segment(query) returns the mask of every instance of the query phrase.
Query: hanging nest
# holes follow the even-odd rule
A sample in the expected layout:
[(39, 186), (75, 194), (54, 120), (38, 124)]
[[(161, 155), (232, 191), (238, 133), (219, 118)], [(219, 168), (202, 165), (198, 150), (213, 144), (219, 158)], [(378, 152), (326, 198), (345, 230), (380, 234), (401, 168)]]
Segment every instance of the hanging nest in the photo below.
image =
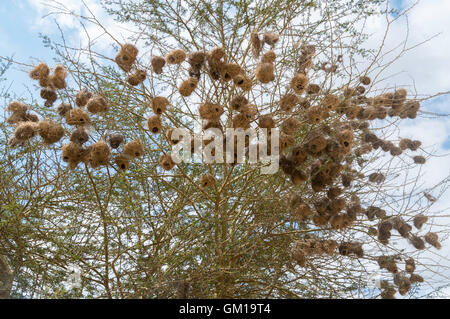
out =
[(252, 49), (252, 53), (255, 58), (258, 58), (262, 49), (263, 44), (257, 32), (253, 31), (252, 30), (250, 37), (250, 41)]
[(249, 102), (247, 98), (242, 95), (238, 95), (234, 97), (233, 98), (230, 103), (230, 107), (235, 111), (236, 111), (240, 112)]
[(314, 213), (312, 209), (305, 203), (302, 203), (295, 207), (294, 213), (297, 220), (301, 222), (303, 221), (307, 221)]
[(303, 164), (306, 160), (308, 156), (308, 155), (303, 145), (297, 145), (292, 148), (291, 153), (289, 157), (289, 161), (290, 159), (296, 166), (299, 165)]
[(293, 117), (289, 117), (288, 119), (284, 120), (281, 126), (281, 128), (282, 132), (288, 135), (292, 135), (295, 131), (299, 129), (301, 124), (297, 119)]
[(402, 88), (400, 88), (394, 92), (392, 100), (392, 108), (396, 108), (401, 107), (406, 100), (407, 94), (407, 90)]
[(398, 287), (398, 291), (400, 295), (404, 296), (411, 288), (411, 283), (409, 279), (404, 274), (399, 272), (394, 275), (394, 284)]
[(398, 231), (401, 236), (405, 238), (408, 238), (411, 230), (412, 230), (412, 227), (408, 224), (400, 217), (396, 217), (392, 219), (393, 228)]
[(169, 64), (181, 64), (186, 58), (186, 52), (182, 49), (178, 49), (171, 51), (166, 57), (166, 62)]
[(438, 236), (436, 233), (432, 232), (428, 232), (424, 237), (425, 241), (429, 244), (436, 248), (437, 249), (441, 249), (442, 246), (441, 245), (438, 240)]
[(276, 56), (275, 52), (273, 50), (269, 50), (262, 55), (261, 59), (261, 63), (268, 63), (273, 64), (275, 62)]
[(296, 168), (293, 171), (290, 175), (292, 183), (295, 185), (300, 185), (307, 181), (308, 177), (302, 170)]
[(422, 214), (419, 214), (415, 216), (413, 221), (414, 225), (417, 229), (421, 229), (424, 224), (428, 221), (428, 217), (427, 217)]
[(68, 103), (62, 103), (56, 108), (56, 112), (62, 117), (65, 117), (68, 112), (72, 109), (72, 106)]
[(100, 141), (90, 146), (90, 151), (88, 161), (92, 168), (96, 168), (103, 165), (108, 165), (111, 155), (111, 151), (108, 145), (105, 141), (101, 140)]
[(37, 115), (26, 112), (26, 113), (15, 112), (7, 119), (7, 123), (12, 124), (17, 124), (21, 122), (28, 122), (26, 121), (33, 122), (37, 122), (39, 121), (39, 117), (38, 119)]
[(57, 89), (62, 89), (66, 88), (67, 85), (65, 79), (66, 78), (68, 73), (66, 69), (61, 65), (57, 65), (54, 70), (53, 74), (49, 77), (49, 79), (53, 87)]
[(200, 179), (200, 187), (204, 189), (212, 186), (215, 184), (215, 177), (210, 174), (205, 174), (207, 175), (202, 175)]
[(136, 60), (138, 53), (138, 49), (132, 44), (129, 44), (129, 43), (122, 46), (121, 49), (117, 55), (115, 59), (115, 61), (117, 64), (123, 71), (128, 72), (131, 70), (133, 64)]
[(200, 70), (202, 67), (206, 59), (206, 53), (203, 51), (197, 51), (189, 53), (188, 58), (188, 62), (192, 68), (196, 70)]
[(155, 115), (148, 118), (147, 123), (149, 130), (154, 134), (158, 134), (161, 132), (162, 128), (162, 124), (161, 119), (158, 115)]
[(250, 128), (250, 120), (245, 114), (239, 113), (234, 116), (232, 120), (232, 126), (234, 129), (238, 129), (239, 128), (245, 130), (249, 128)]
[(124, 171), (129, 169), (130, 161), (130, 159), (128, 155), (124, 154), (119, 154), (114, 158), (114, 162), (120, 170)]
[(364, 252), (362, 248), (362, 244), (357, 242), (345, 242), (340, 244), (338, 249), (340, 254), (344, 256), (348, 256), (352, 254), (358, 256), (356, 257), (361, 258), (364, 256)]
[(75, 97), (75, 103), (78, 107), (82, 107), (86, 105), (88, 101), (92, 96), (92, 93), (87, 90), (87, 88), (84, 88), (78, 92)]
[(413, 258), (408, 258), (405, 262), (405, 271), (412, 274), (415, 270), (416, 269), (415, 264), (415, 262)]
[(36, 136), (38, 132), (38, 127), (37, 123), (29, 121), (25, 122), (20, 122), (17, 126), (14, 131), (14, 137), (16, 141), (20, 142), (24, 142), (29, 140)]
[(163, 67), (164, 67), (166, 62), (163, 56), (153, 56), (151, 59), (151, 65), (152, 69), (155, 74), (161, 74), (163, 71)]
[(197, 79), (198, 81), (200, 78), (201, 74), (201, 70), (199, 69), (195, 69), (191, 67), (188, 70), (189, 77), (192, 77)]
[(210, 51), (207, 56), (208, 61), (218, 61), (222, 59), (225, 55), (225, 51), (223, 47), (216, 47)]
[(335, 95), (331, 94), (327, 94), (324, 98), (322, 102), (323, 107), (328, 111), (331, 111), (336, 109), (339, 104), (339, 98)]
[(297, 72), (300, 73), (306, 74), (309, 69), (312, 68), (313, 64), (313, 60), (315, 53), (316, 49), (314, 45), (302, 45), (301, 50), (301, 54), (297, 62)]
[(368, 177), (368, 178), (370, 182), (379, 184), (385, 181), (385, 176), (383, 174), (374, 172), (376, 173), (371, 173)]
[(160, 96), (156, 96), (151, 100), (153, 112), (158, 115), (162, 114), (163, 113), (167, 110), (167, 107), (170, 103), (168, 99), (164, 97)]
[(381, 269), (385, 269), (389, 272), (393, 274), (399, 273), (398, 272), (398, 268), (396, 262), (396, 260), (394, 256), (380, 256), (377, 258), (377, 262), (379, 266)]
[(52, 106), (55, 101), (57, 100), (57, 96), (56, 92), (54, 88), (50, 86), (41, 88), (40, 95), (42, 99), (46, 100), (44, 105), (48, 107)]
[(81, 145), (77, 143), (69, 142), (70, 143), (66, 144), (62, 147), (62, 160), (65, 162), (69, 163), (69, 168), (72, 169), (76, 168), (76, 167), (83, 159), (83, 155), (85, 154), (85, 150), (81, 147)]
[(39, 120), (37, 116), (28, 112), (28, 106), (25, 104), (21, 102), (15, 101), (8, 103), (7, 111), (12, 112), (11, 116), (7, 119), (7, 123), (12, 124), (17, 124), (21, 122), (38, 122)]
[(297, 73), (291, 80), (290, 85), (289, 83), (290, 88), (294, 90), (296, 94), (301, 94), (305, 91), (306, 87), (308, 84), (308, 79), (305, 74), (301, 73)]
[(280, 152), (284, 152), (286, 150), (290, 147), (294, 145), (295, 141), (295, 139), (293, 136), (282, 133), (281, 133), (279, 138), (279, 142)]
[(414, 235), (411, 235), (409, 239), (410, 242), (416, 249), (421, 250), (425, 249), (425, 244), (423, 240), (418, 236)]
[(236, 63), (224, 63), (219, 70), (220, 72), (221, 79), (226, 82), (231, 80), (237, 76), (239, 74), (243, 72), (242, 68)]
[(311, 83), (307, 86), (307, 90), (306, 90), (308, 95), (314, 95), (320, 93), (321, 87), (319, 85)]
[(160, 164), (164, 170), (168, 171), (172, 169), (175, 165), (175, 164), (173, 161), (171, 154), (164, 154), (160, 157), (159, 162)]
[(311, 106), (307, 111), (307, 120), (309, 124), (319, 124), (325, 116), (323, 111), (321, 107), (319, 106)]
[(274, 72), (274, 67), (272, 63), (259, 63), (257, 66), (255, 73), (256, 79), (262, 83), (268, 83), (274, 80), (275, 79)]
[(123, 149), (123, 153), (131, 158), (137, 158), (143, 156), (144, 152), (144, 146), (141, 140), (134, 140), (125, 144)]
[(279, 38), (279, 34), (278, 34), (274, 32), (267, 32), (263, 34), (263, 42), (267, 44), (272, 47), (278, 42)]
[(144, 82), (147, 76), (147, 74), (146, 70), (140, 69), (136, 69), (135, 71), (127, 76), (127, 80), (128, 84), (133, 85), (131, 86), (136, 86)]
[[(382, 219), (386, 216), (386, 212), (380, 208), (375, 206), (369, 206), (365, 211), (365, 213), (369, 220), (373, 220), (376, 217), (380, 219)], [(392, 226), (397, 229), (399, 229), (402, 228), (403, 224), (402, 222), (402, 224), (398, 224), (396, 228), (396, 226)], [(408, 226), (406, 223), (406, 227)], [(410, 230), (409, 228), (408, 232)]]
[(190, 96), (192, 93), (196, 88), (198, 84), (198, 80), (196, 78), (192, 77), (191, 77), (186, 80), (182, 82), (178, 89), (181, 95), (185, 97)]
[(361, 78), (359, 79), (362, 84), (368, 86), (366, 85), (370, 85), (371, 81), (370, 77), (366, 76), (361, 76), (363, 77), (359, 77)]
[(299, 97), (297, 95), (290, 93), (285, 94), (280, 100), (279, 104), (280, 106), (280, 110), (284, 112), (288, 113), (292, 112), (293, 109), (300, 101)]
[(339, 143), (342, 147), (348, 148), (352, 146), (354, 137), (353, 132), (352, 130), (347, 129), (345, 130), (339, 131), (336, 136), (336, 138)]
[(89, 99), (86, 106), (88, 111), (94, 114), (101, 112), (106, 112), (109, 110), (109, 106), (106, 100), (103, 96), (99, 95), (95, 95)]
[(123, 134), (119, 133), (114, 133), (108, 136), (108, 142), (111, 148), (113, 149), (117, 149), (123, 142), (125, 138), (124, 138)]
[(169, 142), (171, 145), (175, 145), (179, 143), (181, 138), (176, 138), (173, 136), (173, 132), (174, 130), (175, 129), (171, 128), (166, 131), (166, 137)]
[(256, 105), (252, 104), (246, 104), (241, 110), (241, 114), (242, 114), (248, 118), (251, 121), (255, 120), (256, 116), (258, 112)]
[(215, 104), (207, 102), (208, 103), (202, 103), (199, 107), (199, 113), (201, 118), (204, 119), (210, 120), (211, 119), (218, 119), (222, 115), (224, 111), (223, 107), (217, 104)]
[(78, 127), (77, 129), (73, 131), (70, 137), (70, 141), (81, 145), (85, 143), (89, 140), (89, 134), (87, 131), (84, 127)]
[(220, 120), (221, 119), (213, 119), (209, 120), (205, 120), (202, 126), (202, 129), (206, 131), (206, 130), (214, 128), (214, 129), (218, 129), (223, 132), (223, 128), (221, 123)]
[(253, 85), (252, 81), (248, 76), (243, 73), (239, 74), (233, 78), (234, 84), (240, 88), (244, 91), (250, 91)]
[(67, 111), (65, 116), (67, 124), (69, 125), (82, 126), (86, 125), (90, 123), (90, 120), (89, 115), (80, 108), (74, 108)]
[(275, 122), (272, 116), (273, 115), (268, 114), (267, 115), (263, 115), (259, 117), (258, 121), (258, 125), (261, 129), (262, 128), (270, 129), (275, 127)]
[(32, 79), (36, 80), (47, 79), (50, 73), (50, 69), (48, 65), (46, 63), (42, 62), (41, 62), (30, 71), (29, 75)]
[(414, 163), (419, 164), (425, 164), (426, 160), (425, 157), (421, 156), (415, 156), (413, 157)]
[(13, 101), (8, 104), (7, 111), (14, 113), (26, 113), (28, 110), (29, 109), (27, 105), (21, 102), (17, 101)]
[(409, 279), (411, 283), (411, 284), (416, 283), (422, 283), (424, 282), (424, 278), (421, 276), (417, 274), (411, 274), (411, 275)]
[(53, 122), (52, 120), (46, 119), (47, 120), (43, 120), (38, 123), (38, 131), (44, 142), (44, 144), (48, 145), (53, 144), (59, 141), (64, 135), (64, 128), (59, 124)]
[(342, 190), (340, 187), (330, 187), (328, 191), (327, 192), (327, 196), (330, 200), (334, 200), (335, 199), (342, 194), (343, 191)]

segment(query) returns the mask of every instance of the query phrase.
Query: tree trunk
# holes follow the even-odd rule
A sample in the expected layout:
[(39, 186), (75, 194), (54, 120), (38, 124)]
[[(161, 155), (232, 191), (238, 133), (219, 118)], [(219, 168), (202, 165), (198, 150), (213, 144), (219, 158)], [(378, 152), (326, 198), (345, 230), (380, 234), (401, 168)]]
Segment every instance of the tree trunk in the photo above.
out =
[(13, 273), (5, 256), (0, 256), (0, 299), (5, 299), (10, 298), (10, 293), (12, 288), (13, 276), (14, 278)]

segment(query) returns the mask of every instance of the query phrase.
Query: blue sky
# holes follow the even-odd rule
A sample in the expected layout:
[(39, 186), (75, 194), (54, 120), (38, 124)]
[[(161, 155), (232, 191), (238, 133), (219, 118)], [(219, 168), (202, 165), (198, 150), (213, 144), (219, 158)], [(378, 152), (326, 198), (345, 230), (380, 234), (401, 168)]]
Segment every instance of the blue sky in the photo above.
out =
[[(27, 1), (21, 0), (17, 1), (11, 0), (2, 0), (0, 4), (0, 14), (1, 18), (0, 23), (0, 56), (6, 56), (10, 57), (14, 55), (14, 59), (30, 63), (34, 57), (37, 60), (49, 60), (52, 56), (50, 49), (44, 47), (42, 41), (39, 37), (39, 29), (34, 27), (33, 22), (36, 18), (36, 12)], [(26, 73), (10, 70), (7, 75), (8, 77), (8, 84), (12, 84), (12, 91), (18, 94), (24, 91), (24, 85), (29, 83)]]

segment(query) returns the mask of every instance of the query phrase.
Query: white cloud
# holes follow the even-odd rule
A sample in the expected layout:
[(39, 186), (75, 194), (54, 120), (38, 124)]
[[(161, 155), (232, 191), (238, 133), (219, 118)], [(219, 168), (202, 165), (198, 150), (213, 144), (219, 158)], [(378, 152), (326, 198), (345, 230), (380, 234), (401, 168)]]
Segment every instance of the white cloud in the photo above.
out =
[[(31, 28), (36, 29), (45, 34), (52, 36), (59, 36), (60, 32), (56, 26), (55, 22), (60, 26), (64, 33), (65, 39), (70, 46), (85, 48), (90, 44), (93, 49), (105, 55), (112, 55), (111, 44), (115, 43), (114, 37), (118, 41), (123, 43), (131, 33), (124, 25), (115, 21), (112, 16), (108, 15), (97, 0), (85, 0), (84, 4), (78, 0), (66, 0), (62, 2), (35, 0), (28, 0), (29, 5), (36, 11), (36, 18), (32, 21)], [(88, 17), (90, 21), (79, 18), (79, 16)], [(101, 25), (93, 22), (95, 18)], [(81, 22), (83, 23), (84, 27), (82, 27)]]
[[(445, 91), (450, 91), (450, 81), (448, 63), (448, 59), (450, 55), (450, 25), (447, 20), (450, 13), (450, 0), (422, 0), (408, 12), (406, 16), (400, 18), (392, 24), (386, 42), (386, 51), (394, 48), (401, 44), (408, 36), (406, 46), (411, 47), (420, 43), (423, 44), (406, 53), (389, 68), (389, 74), (401, 73), (390, 80), (391, 84), (398, 83), (415, 86), (420, 94), (432, 94)], [(368, 22), (366, 31), (374, 34), (369, 43), (377, 47), (384, 34), (386, 22), (384, 17), (371, 17)], [(402, 7), (410, 7), (416, 0), (403, 0)], [(392, 57), (399, 52), (399, 48), (388, 56)], [(431, 38), (428, 42), (422, 43)]]

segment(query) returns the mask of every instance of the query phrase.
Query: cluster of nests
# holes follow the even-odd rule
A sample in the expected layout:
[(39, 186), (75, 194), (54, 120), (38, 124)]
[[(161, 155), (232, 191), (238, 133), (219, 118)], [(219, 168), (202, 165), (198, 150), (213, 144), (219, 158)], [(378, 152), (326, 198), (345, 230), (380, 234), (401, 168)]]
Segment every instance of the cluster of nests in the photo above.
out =
[[(385, 152), (389, 152), (393, 156), (398, 156), (402, 154), (405, 150), (417, 151), (420, 147), (422, 145), (421, 141), (417, 140), (413, 140), (406, 138), (400, 140), (397, 147), (393, 142), (384, 140), (379, 138), (372, 132), (366, 131), (363, 136), (363, 142), (370, 144), (373, 149), (380, 149)], [(419, 164), (425, 164), (426, 160), (424, 156), (418, 155), (413, 157), (414, 163)]]
[(67, 87), (66, 80), (68, 73), (64, 66), (58, 65), (54, 67), (52, 75), (50, 73), (51, 71), (49, 66), (43, 62), (36, 66), (30, 71), (29, 75), (32, 79), (37, 80), (39, 85), (41, 88), (40, 95), (45, 101), (45, 106), (49, 107), (52, 106), (58, 97), (56, 91)]
[[(338, 176), (342, 176), (344, 186), (351, 184), (353, 172), (340, 164), (351, 152), (355, 144), (353, 131), (360, 130), (371, 135), (367, 121), (394, 116), (414, 118), (420, 107), (419, 101), (408, 101), (406, 89), (401, 89), (370, 98), (363, 95), (366, 91), (365, 86), (370, 85), (371, 79), (367, 76), (360, 77), (360, 86), (352, 87), (346, 86), (339, 92), (322, 94), (322, 86), (309, 82), (307, 74), (314, 64), (315, 45), (303, 45), (296, 66), (296, 71), (289, 84), (289, 89), (279, 100), (279, 111), (287, 117), (280, 121), (276, 121), (273, 114), (260, 114), (256, 105), (252, 104), (245, 95), (254, 85), (253, 80), (239, 64), (228, 60), (223, 47), (217, 47), (209, 51), (196, 51), (187, 53), (182, 49), (171, 50), (166, 56), (152, 56), (151, 61), (152, 72), (160, 75), (166, 65), (180, 65), (187, 60), (189, 77), (181, 82), (178, 89), (181, 96), (188, 97), (195, 91), (203, 71), (214, 81), (231, 82), (243, 91), (233, 96), (229, 106), (234, 115), (231, 122), (232, 128), (244, 130), (250, 128), (252, 123), (256, 123), (258, 127), (269, 130), (266, 142), (259, 146), (260, 149), (270, 149), (270, 130), (278, 125), (281, 129), (280, 142), (280, 151), (285, 152), (291, 148), (290, 154), (280, 157), (280, 164), (284, 172), (290, 176), (293, 183), (297, 185), (307, 181), (309, 172), (312, 187), (315, 192), (320, 191), (332, 183)], [(275, 80), (274, 72), (276, 56), (274, 48), (279, 39), (279, 35), (273, 32), (267, 32), (261, 35), (253, 31), (249, 37), (254, 57), (259, 59), (254, 73), (255, 79), (264, 85)], [(146, 79), (146, 71), (134, 66), (139, 51), (133, 44), (124, 44), (115, 59), (121, 69), (129, 73), (127, 80), (132, 85), (137, 85)], [(206, 101), (200, 104), (198, 111), (205, 130), (212, 128), (223, 130), (220, 118), (226, 111), (223, 106), (212, 101)], [(151, 104), (155, 115), (149, 117), (147, 122), (149, 130), (154, 134), (159, 134), (163, 131), (162, 117), (170, 102), (164, 97), (158, 96), (152, 98)], [(395, 147), (391, 142), (377, 140), (373, 142), (367, 141), (354, 150), (355, 154), (360, 156), (380, 147), (387, 149), (394, 155), (399, 155), (404, 146)], [(296, 144), (295, 134), (301, 127), (303, 122), (317, 127), (309, 132), (302, 144)], [(319, 125), (333, 114), (346, 115), (346, 122), (329, 127)], [(160, 164), (166, 170), (172, 169), (175, 165), (169, 153), (161, 155)], [(308, 173), (298, 168), (308, 162), (308, 156), (317, 159)], [(297, 108), (302, 110), (303, 116), (296, 117), (289, 115)], [(317, 98), (324, 95), (320, 102), (312, 106), (309, 97)], [(416, 156), (413, 161), (420, 164), (425, 162), (424, 157)], [(328, 72), (336, 72), (336, 66), (324, 67), (322, 69)], [(419, 147), (415, 142), (406, 146), (411, 149)], [(204, 147), (213, 139), (203, 141)], [(171, 128), (167, 128), (166, 136), (170, 135)], [(246, 138), (246, 148), (250, 144)], [(192, 145), (192, 152), (196, 151)], [(266, 44), (269, 48), (264, 50)]]
[(409, 258), (404, 260), (405, 268), (403, 271), (399, 271), (397, 264), (402, 259), (397, 255), (392, 256), (379, 256), (377, 259), (378, 264), (381, 269), (384, 269), (393, 274), (393, 282), (396, 288), (392, 285), (386, 280), (382, 280), (380, 284), (380, 288), (382, 289), (381, 296), (384, 299), (393, 299), (397, 291), (403, 296), (411, 289), (411, 285), (415, 283), (420, 283), (424, 282), (423, 277), (413, 272), (417, 269), (413, 258)]
[[(93, 168), (110, 165), (109, 164), (112, 159), (120, 170), (125, 170), (129, 168), (130, 161), (144, 155), (144, 146), (140, 139), (132, 140), (124, 144), (125, 138), (121, 133), (110, 133), (103, 137), (98, 141), (88, 146), (84, 146), (90, 139), (88, 127), (91, 122), (89, 113), (95, 114), (109, 111), (109, 106), (105, 97), (99, 94), (94, 94), (85, 88), (79, 91), (75, 97), (75, 103), (77, 107), (72, 108), (70, 104), (63, 103), (58, 106), (57, 111), (60, 116), (65, 118), (67, 124), (75, 127), (70, 136), (70, 142), (62, 146), (62, 160), (68, 163), (70, 169), (76, 168), (79, 163), (84, 163), (88, 164)], [(117, 150), (117, 154), (113, 154), (112, 150)], [(124, 147), (120, 150), (121, 144)]]
[[(313, 203), (314, 207), (310, 207), (302, 198), (301, 194), (294, 194), (290, 200), (291, 212), (300, 223), (311, 219), (316, 226), (324, 226), (328, 225), (336, 231), (351, 226), (358, 216), (365, 216), (371, 221), (376, 218), (380, 220), (377, 229), (373, 227), (369, 228), (368, 235), (376, 236), (381, 243), (388, 245), (392, 230), (396, 230), (402, 237), (408, 240), (415, 248), (420, 250), (425, 249), (425, 242), (438, 249), (442, 248), (437, 234), (433, 232), (429, 232), (422, 237), (411, 233), (413, 227), (398, 216), (387, 216), (383, 209), (373, 206), (363, 209), (356, 195), (352, 195), (348, 202), (342, 197), (343, 191), (340, 187), (335, 186), (328, 189), (326, 197), (320, 198)], [(301, 240), (294, 241), (290, 256), (302, 267), (305, 267), (308, 256), (325, 254), (331, 255), (335, 254), (337, 248), (340, 255), (345, 256), (353, 255), (358, 258), (365, 256), (360, 242), (344, 242), (338, 245), (335, 240), (321, 240), (307, 235)], [(397, 264), (398, 257), (379, 256), (377, 260), (381, 269), (385, 269), (393, 274), (397, 290), (386, 282), (381, 295), (384, 298), (392, 298), (397, 291), (404, 296), (410, 289), (413, 283), (423, 282), (423, 278), (417, 274), (413, 274), (415, 267), (414, 259), (410, 258), (405, 263), (405, 272), (411, 274), (409, 278), (403, 273), (398, 271)], [(419, 213), (413, 220), (414, 225), (419, 231), (429, 218)]]
[[(38, 116), (30, 112), (30, 107), (19, 101), (14, 101), (8, 104), (7, 109), (11, 114), (6, 122), (15, 126), (14, 136), (7, 143), (12, 147), (21, 146), (27, 141), (38, 135), (42, 137), (44, 144), (48, 145), (58, 142), (63, 136), (65, 132), (62, 126), (49, 119), (39, 120)], [(58, 97), (56, 91), (60, 89), (64, 89), (67, 85), (65, 80), (68, 73), (66, 69), (60, 65), (55, 66), (52, 73), (49, 66), (45, 63), (40, 63), (30, 71), (29, 75), (32, 79), (37, 80), (41, 88), (40, 95), (45, 101), (45, 106), (52, 106)]]
[[(341, 164), (352, 155), (360, 156), (378, 148), (389, 152), (394, 156), (400, 155), (405, 149), (416, 150), (421, 146), (421, 142), (402, 139), (398, 146), (389, 141), (382, 140), (370, 131), (368, 121), (393, 116), (414, 118), (420, 107), (419, 101), (408, 101), (405, 88), (370, 98), (363, 95), (371, 81), (366, 75), (359, 78), (360, 85), (353, 87), (346, 86), (333, 94), (322, 92), (322, 86), (309, 82), (308, 73), (314, 65), (315, 46), (303, 45), (296, 66), (295, 73), (289, 83), (289, 89), (279, 100), (278, 109), (282, 115), (282, 120), (276, 121), (273, 114), (259, 114), (258, 108), (248, 100), (244, 93), (250, 91), (254, 81), (239, 64), (228, 61), (223, 47), (217, 47), (208, 52), (198, 51), (187, 53), (181, 49), (170, 51), (166, 57), (156, 56), (151, 57), (152, 72), (160, 75), (166, 65), (179, 65), (187, 60), (189, 66), (189, 77), (179, 85), (178, 90), (183, 97), (190, 96), (197, 87), (202, 71), (206, 72), (213, 81), (232, 82), (243, 91), (231, 99), (229, 107), (234, 114), (231, 125), (234, 129), (249, 129), (254, 122), (259, 128), (268, 129), (267, 141), (258, 146), (260, 150), (267, 150), (270, 156), (270, 129), (278, 126), (281, 130), (279, 151), (283, 154), (280, 158), (280, 166), (296, 186), (309, 181), (314, 192), (321, 192), (341, 178), (343, 187), (349, 187), (357, 174), (348, 164)], [(87, 132), (83, 129), (90, 121), (87, 111), (94, 114), (109, 111), (109, 106), (104, 96), (82, 89), (75, 97), (76, 109), (64, 102), (57, 107), (57, 111), (69, 125), (76, 126), (75, 135), (87, 136)], [(264, 84), (274, 81), (274, 66), (276, 55), (273, 49), (279, 38), (278, 33), (266, 32), (262, 36), (252, 31), (250, 38), (253, 54), (260, 59), (255, 70), (255, 79)], [(46, 105), (51, 105), (56, 99), (55, 89), (65, 88), (67, 72), (61, 65), (56, 66), (51, 76), (47, 64), (41, 63), (30, 72), (31, 77), (38, 80), (42, 88), (41, 95), (46, 101)], [(23, 107), (11, 106), (12, 115), (9, 121), (18, 125), (11, 145), (17, 145), (31, 138), (39, 132), (37, 116), (31, 114)], [(127, 73), (127, 82), (131, 85), (138, 85), (146, 79), (147, 71), (136, 66), (138, 50), (134, 45), (129, 43), (122, 46), (115, 59), (118, 66)], [(225, 111), (223, 106), (211, 101), (200, 103), (198, 111), (205, 130), (212, 128), (223, 130), (220, 118)], [(166, 97), (156, 96), (151, 99), (151, 106), (155, 115), (148, 118), (147, 123), (150, 133), (159, 134), (163, 131), (162, 117), (170, 103)], [(48, 145), (62, 138), (62, 127), (49, 120), (44, 121), (41, 136)], [(77, 155), (62, 156), (73, 167), (87, 158), (90, 152), (69, 143), (67, 149), (76, 151)], [(170, 153), (164, 153), (159, 161), (163, 169), (171, 170), (175, 165)], [(297, 144), (295, 135), (305, 122), (311, 128), (301, 143)], [(103, 158), (92, 162), (93, 167), (98, 163), (106, 163), (109, 158), (106, 141), (102, 139)], [(341, 122), (335, 122), (331, 126), (323, 123), (333, 114), (347, 118)], [(383, 182), (383, 174), (375, 173), (368, 177), (371, 182)], [(335, 216), (337, 226), (352, 224), (347, 217), (344, 222)], [(177, 144), (171, 138), (171, 128), (167, 128), (165, 133), (170, 144)], [(414, 156), (414, 163), (425, 164), (424, 156)], [(354, 136), (358, 130), (363, 132), (362, 140), (355, 141)], [(332, 72), (336, 72), (335, 67), (321, 69)], [(70, 142), (82, 145), (78, 140), (74, 137)], [(204, 147), (214, 139), (203, 141)], [(298, 116), (292, 116), (293, 111), (303, 114)], [(197, 151), (192, 140), (192, 152)], [(319, 103), (311, 105), (310, 98)], [(266, 43), (270, 49), (263, 50)], [(246, 138), (246, 148), (250, 144)], [(127, 162), (120, 167), (128, 167)], [(234, 156), (237, 161), (237, 148)]]
[[(398, 216), (394, 217), (386, 217), (384, 211), (379, 208), (375, 209), (371, 207), (372, 211), (377, 210), (383, 212), (380, 216), (381, 221), (378, 225), (378, 230), (374, 229), (370, 233), (377, 236), (379, 241), (383, 244), (388, 245), (392, 230), (396, 230), (401, 236), (409, 241), (416, 249), (421, 250), (425, 249), (425, 242), (438, 249), (442, 248), (437, 234), (433, 232), (429, 232), (423, 236), (423, 240), (420, 236), (411, 233), (413, 227)], [(422, 214), (419, 214), (413, 218), (413, 223), (416, 228), (420, 230), (425, 223), (427, 222), (428, 218)]]
[(307, 257), (324, 255), (333, 256), (337, 250), (340, 255), (345, 256), (353, 255), (359, 258), (364, 257), (364, 252), (362, 248), (362, 244), (357, 242), (343, 242), (339, 244), (334, 240), (331, 239), (327, 240), (322, 240), (315, 237), (307, 235), (301, 240), (294, 241), (291, 251), (292, 258), (296, 261), (299, 266), (305, 267), (307, 262)]
[[(217, 47), (208, 52), (198, 51), (187, 53), (182, 49), (171, 50), (165, 57), (159, 56), (152, 56), (151, 61), (152, 72), (160, 75), (166, 65), (179, 65), (187, 60), (189, 67), (189, 77), (180, 83), (178, 89), (180, 96), (189, 97), (197, 87), (202, 71), (206, 72), (215, 81), (231, 82), (245, 92), (251, 90), (253, 83), (251, 79), (239, 64), (225, 61), (225, 51), (223, 47)], [(114, 60), (123, 71), (128, 72), (127, 81), (130, 85), (138, 85), (146, 79), (147, 71), (134, 66), (139, 51), (133, 44), (124, 44)], [(233, 127), (248, 128), (257, 113), (256, 106), (250, 104), (245, 97), (242, 95), (234, 98), (231, 104), (232, 108), (239, 113), (233, 119)], [(153, 134), (160, 134), (163, 130), (162, 118), (170, 103), (167, 98), (160, 96), (151, 98), (151, 104), (154, 114), (147, 119), (148, 130)], [(199, 115), (204, 121), (203, 129), (215, 128), (222, 129), (220, 117), (224, 112), (224, 107), (210, 101), (206, 101), (199, 106)], [(164, 170), (171, 170), (175, 165), (170, 153), (164, 153), (158, 161)], [(273, 64), (276, 54), (272, 51), (267, 51), (261, 59), (261, 64), (270, 64), (272, 68), (271, 81), (273, 80)], [(278, 41), (278, 35), (274, 33), (266, 33), (263, 42), (272, 46)], [(213, 176), (206, 175), (200, 181), (201, 187), (207, 187), (213, 185)], [(165, 134), (168, 141), (172, 145), (180, 142), (171, 138), (172, 128), (167, 128)], [(256, 72), (267, 79), (267, 71)], [(192, 139), (192, 153), (197, 151), (194, 147), (195, 143)], [(212, 139), (203, 143), (205, 147)]]
[(349, 201), (342, 195), (344, 191), (341, 187), (333, 186), (327, 192), (327, 196), (319, 198), (313, 201), (313, 208), (304, 200), (300, 194), (293, 194), (290, 203), (291, 211), (296, 220), (300, 222), (306, 222), (310, 220), (317, 226), (321, 227), (329, 225), (333, 230), (340, 230), (346, 228), (351, 227), (359, 215), (363, 213), (363, 209), (357, 196), (353, 195)]
[[(56, 108), (56, 112), (64, 119), (69, 126), (75, 127), (70, 136), (70, 142), (62, 146), (62, 160), (68, 163), (70, 169), (76, 168), (79, 163), (84, 163), (89, 164), (93, 168), (109, 164), (112, 158), (120, 170), (127, 170), (131, 160), (140, 157), (144, 154), (144, 144), (139, 140), (134, 140), (125, 144), (122, 151), (113, 156), (111, 149), (118, 149), (125, 139), (123, 135), (119, 133), (112, 133), (101, 139), (99, 141), (88, 146), (84, 146), (90, 139), (89, 131), (87, 127), (91, 122), (88, 111), (93, 114), (109, 111), (109, 107), (106, 99), (100, 95), (93, 94), (86, 89), (82, 89), (75, 95), (75, 103), (77, 107), (73, 108), (69, 103), (62, 103)], [(8, 106), (7, 110), (12, 113), (6, 122), (16, 125), (14, 132), (14, 136), (8, 142), (11, 147), (23, 145), (39, 134), (45, 146), (59, 142), (64, 136), (66, 132), (62, 125), (50, 119), (43, 119), (39, 120), (38, 116), (29, 112), (29, 107), (24, 103), (17, 101), (13, 101)], [(33, 78), (39, 74), (46, 74), (48, 77), (48, 72), (37, 72), (40, 70), (46, 70), (41, 62), (29, 75)], [(49, 79), (55, 79), (51, 75)]]

